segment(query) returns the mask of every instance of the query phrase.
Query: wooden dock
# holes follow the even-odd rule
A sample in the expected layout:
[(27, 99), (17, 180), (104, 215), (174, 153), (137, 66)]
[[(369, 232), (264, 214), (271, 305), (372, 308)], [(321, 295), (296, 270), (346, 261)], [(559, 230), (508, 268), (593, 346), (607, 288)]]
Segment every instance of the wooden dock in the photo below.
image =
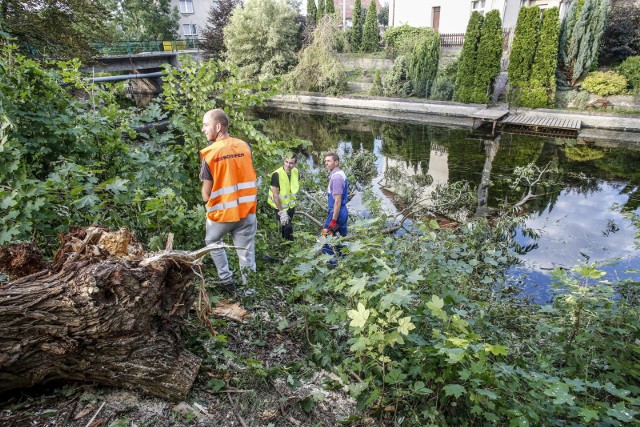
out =
[[(481, 126), (483, 122), (488, 122), (492, 123), (492, 135), (495, 134), (495, 129), (498, 121), (510, 113), (507, 110), (489, 109), (477, 110), (471, 117), (473, 118), (473, 123), (472, 128), (476, 129)], [(476, 126), (476, 121), (477, 119), (479, 122)]]
[(581, 120), (571, 119), (535, 117), (523, 115), (510, 115), (501, 121), (501, 126), (510, 130), (515, 131), (553, 136), (569, 136), (573, 137), (577, 135), (581, 127)]

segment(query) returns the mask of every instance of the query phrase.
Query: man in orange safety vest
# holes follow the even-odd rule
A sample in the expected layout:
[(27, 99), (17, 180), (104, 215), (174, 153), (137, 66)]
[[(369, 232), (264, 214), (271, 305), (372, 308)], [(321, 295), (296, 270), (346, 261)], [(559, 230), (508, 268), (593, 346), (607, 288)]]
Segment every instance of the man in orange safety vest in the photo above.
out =
[[(243, 281), (246, 285), (246, 278), (242, 269), (256, 270), (255, 257), (255, 236), (257, 228), (256, 214), (257, 196), (256, 174), (252, 162), (252, 153), (247, 143), (228, 134), (228, 117), (222, 109), (213, 109), (204, 114), (202, 130), (210, 144), (199, 152), (203, 160), (199, 179), (202, 181), (201, 193), (206, 205), (206, 244), (221, 243), (224, 236), (230, 233), (238, 255)], [(211, 256), (216, 266), (222, 289), (232, 292), (236, 291), (236, 285), (229, 267), (225, 250), (221, 248), (211, 250)]]

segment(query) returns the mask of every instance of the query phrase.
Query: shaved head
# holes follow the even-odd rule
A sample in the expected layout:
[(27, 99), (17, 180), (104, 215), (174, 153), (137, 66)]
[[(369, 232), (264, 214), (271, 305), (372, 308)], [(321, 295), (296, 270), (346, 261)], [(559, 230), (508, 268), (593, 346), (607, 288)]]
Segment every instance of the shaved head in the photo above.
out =
[(205, 113), (205, 120), (211, 120), (212, 124), (221, 124), (225, 132), (228, 128), (228, 124), (229, 122), (228, 117), (225, 112), (221, 109), (213, 109)]

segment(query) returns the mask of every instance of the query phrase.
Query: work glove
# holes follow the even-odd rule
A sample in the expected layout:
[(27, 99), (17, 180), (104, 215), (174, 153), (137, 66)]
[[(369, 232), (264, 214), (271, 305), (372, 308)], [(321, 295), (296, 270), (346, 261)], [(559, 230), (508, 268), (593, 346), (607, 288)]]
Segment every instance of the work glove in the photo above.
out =
[(329, 224), (327, 228), (328, 232), (332, 234), (336, 234), (338, 230), (339, 227), (336, 219), (332, 219)]
[(280, 218), (280, 222), (282, 226), (283, 226), (289, 223), (290, 222), (290, 218), (286, 210), (284, 209), (280, 211), (278, 211), (278, 214)]

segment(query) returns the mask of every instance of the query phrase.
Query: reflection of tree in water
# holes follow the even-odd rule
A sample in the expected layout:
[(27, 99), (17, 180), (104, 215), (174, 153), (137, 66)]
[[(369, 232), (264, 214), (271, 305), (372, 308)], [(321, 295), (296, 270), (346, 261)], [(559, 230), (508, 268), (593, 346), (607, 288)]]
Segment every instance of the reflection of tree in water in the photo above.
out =
[(632, 211), (640, 208), (640, 151), (636, 150), (607, 150), (607, 156), (596, 161), (595, 164), (601, 171), (606, 172), (607, 179), (628, 181), (619, 193), (628, 195), (629, 199), (622, 207), (623, 211)]
[(348, 118), (337, 116), (339, 115), (318, 115), (306, 114), (295, 112), (280, 112), (269, 110), (263, 110), (258, 113), (258, 116), (261, 121), (260, 129), (271, 138), (277, 140), (289, 140), (294, 138), (310, 140), (313, 144), (313, 150), (321, 152), (337, 147), (342, 135), (340, 128), (350, 122)]

